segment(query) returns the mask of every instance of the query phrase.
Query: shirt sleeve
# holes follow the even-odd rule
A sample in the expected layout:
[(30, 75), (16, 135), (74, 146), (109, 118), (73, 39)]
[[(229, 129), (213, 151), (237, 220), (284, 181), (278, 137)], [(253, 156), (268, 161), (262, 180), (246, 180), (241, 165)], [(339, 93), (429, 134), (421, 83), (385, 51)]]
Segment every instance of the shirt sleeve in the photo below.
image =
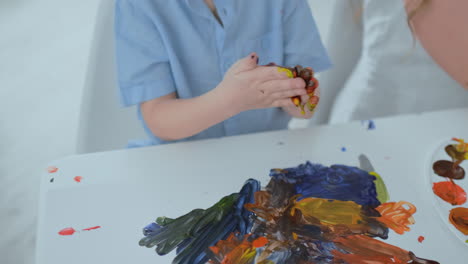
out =
[(307, 0), (296, 0), (294, 1), (285, 1), (284, 15), (283, 20), (283, 31), (285, 43), (285, 54), (284, 61), (286, 66), (291, 66), (300, 65), (306, 67), (312, 67), (315, 72), (324, 71), (332, 66), (330, 59), (323, 44)]
[(121, 103), (124, 106), (129, 106), (160, 97), (176, 91), (167, 53), (160, 34), (155, 23), (151, 18), (150, 13), (153, 9), (149, 6), (145, 6), (146, 1), (117, 0), (115, 8), (115, 41), (117, 72)]

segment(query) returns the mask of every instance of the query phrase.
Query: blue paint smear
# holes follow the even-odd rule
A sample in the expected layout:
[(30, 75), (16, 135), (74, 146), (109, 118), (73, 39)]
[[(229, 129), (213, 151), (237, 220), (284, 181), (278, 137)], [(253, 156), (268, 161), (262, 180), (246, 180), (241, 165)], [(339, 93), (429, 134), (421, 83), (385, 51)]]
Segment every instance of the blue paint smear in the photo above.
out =
[(365, 126), (367, 130), (375, 130), (376, 128), (376, 126), (375, 121), (371, 120), (362, 120), (361, 123), (364, 127)]
[(277, 180), (281, 180), (290, 183), (295, 184), (295, 192), (302, 195), (301, 199), (309, 197), (347, 201), (353, 201), (360, 205), (376, 207), (381, 205), (377, 198), (377, 193), (374, 181), (376, 177), (358, 168), (342, 165), (335, 165), (328, 167), (318, 164), (314, 164), (307, 162), (306, 164), (302, 164), (295, 168), (279, 169), (271, 170), (270, 176)]
[(161, 226), (154, 222), (149, 224), (145, 227), (144, 226), (143, 232), (144, 236), (151, 236), (157, 234), (158, 230), (162, 229), (161, 228)]
[(346, 147), (342, 147), (341, 150), (342, 152), (346, 152), (347, 150), (347, 148)]
[[(245, 204), (254, 203), (254, 194), (261, 189), (260, 182), (249, 178), (238, 193), (234, 193), (221, 199), (217, 204), (207, 209), (196, 209), (176, 219), (160, 218), (146, 226), (143, 230), (144, 237), (140, 241), (140, 246), (155, 247), (158, 254), (164, 255), (175, 249), (177, 254), (172, 264), (204, 264), (213, 256), (209, 248), (221, 240), (225, 240), (230, 234), (235, 234), (241, 241), (246, 234), (253, 234), (252, 238), (263, 235), (267, 226), (262, 226), (262, 221), (256, 220), (253, 213), (244, 208)], [(324, 166), (307, 162), (296, 167), (284, 169), (274, 169), (270, 171), (271, 180), (266, 189), (277, 197), (286, 201), (296, 194), (301, 194), (299, 200), (309, 197), (347, 201), (353, 201), (363, 206), (362, 214), (368, 217), (376, 217), (380, 214), (373, 209), (381, 204), (377, 198), (377, 194), (374, 182), (376, 178), (367, 172), (355, 167), (340, 165)], [(285, 222), (277, 223), (279, 231), (294, 232), (313, 240), (313, 247), (306, 247), (299, 245), (294, 245), (291, 250), (279, 250), (272, 252), (268, 258), (276, 263), (298, 263), (304, 260), (315, 263), (333, 263), (333, 250), (343, 251), (338, 246), (323, 235), (323, 229), (318, 225), (301, 225), (293, 226)], [(369, 236), (376, 236), (386, 239), (388, 234), (388, 228), (373, 222), (368, 222), (373, 229)], [(258, 249), (257, 256), (261, 253), (263, 249)]]
[[(251, 231), (253, 223), (252, 217), (253, 213), (244, 208), (244, 205), (248, 203), (254, 203), (254, 194), (261, 189), (259, 180), (250, 179), (246, 181), (239, 193), (235, 193), (225, 197), (222, 199), (236, 199), (232, 207), (214, 206), (206, 210), (198, 209), (193, 210), (189, 213), (176, 219), (160, 218), (155, 222), (149, 224), (143, 228), (143, 233), (144, 237), (140, 241), (140, 246), (152, 247), (156, 247), (156, 252), (160, 255), (164, 255), (176, 248), (177, 255), (172, 264), (205, 264), (209, 259), (207, 248), (214, 245), (219, 241), (225, 239), (232, 233), (242, 237)], [(182, 230), (186, 236), (180, 236)]]

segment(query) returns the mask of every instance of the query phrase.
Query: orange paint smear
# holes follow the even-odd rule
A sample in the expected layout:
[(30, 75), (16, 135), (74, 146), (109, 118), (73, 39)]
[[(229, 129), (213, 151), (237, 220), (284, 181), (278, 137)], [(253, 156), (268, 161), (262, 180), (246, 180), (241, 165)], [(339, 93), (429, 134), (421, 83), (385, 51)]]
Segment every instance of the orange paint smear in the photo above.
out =
[(423, 236), (419, 236), (418, 238), (418, 242), (421, 243), (424, 241), (425, 237)]
[(342, 263), (338, 261), (343, 261), (347, 263), (360, 264), (405, 264), (409, 263), (428, 264), (439, 264), (439, 262), (416, 257), (413, 253), (400, 248), (372, 238), (364, 235), (356, 235), (354, 236), (342, 237), (334, 241), (337, 245), (338, 248), (350, 252), (349, 254), (343, 253), (338, 250), (333, 250), (332, 253), (335, 258), (333, 263)]
[(458, 207), (460, 208), (455, 208), (450, 211), (449, 220), (457, 229), (465, 235), (468, 235), (468, 208)]
[(453, 205), (461, 205), (465, 203), (467, 198), (466, 196), (466, 192), (461, 187), (456, 184), (451, 180), (451, 181), (438, 182), (433, 184), (433, 192), (439, 197), (443, 200)]
[(54, 173), (58, 171), (58, 168), (54, 166), (51, 166), (47, 168), (47, 171), (50, 173)]
[(254, 204), (245, 204), (244, 207), (248, 210), (254, 213), (259, 217), (263, 219), (265, 219), (265, 221), (275, 221), (278, 216), (281, 215), (284, 210), (283, 208), (280, 208), (269, 210), (269, 206), (271, 195), (266, 191), (259, 191), (254, 194), (255, 200), (254, 198), (255, 202)]
[[(375, 209), (382, 215), (377, 220), (396, 232), (396, 233), (401, 234), (410, 230), (409, 225), (415, 224), (415, 219), (411, 216), (416, 212), (416, 208), (413, 204), (403, 201), (398, 202), (390, 202), (382, 204)], [(406, 205), (409, 208), (405, 208)]]
[(229, 237), (225, 240), (221, 240), (216, 243), (216, 245), (209, 248), (215, 255), (214, 259), (211, 260), (210, 263), (218, 264), (243, 264), (252, 263), (255, 258), (256, 254), (256, 250), (252, 244), (254, 242), (249, 242), (248, 239), (249, 236), (246, 236), (243, 241), (240, 241), (232, 232)]
[(258, 248), (263, 247), (268, 243), (268, 239), (265, 237), (260, 237), (258, 238), (252, 242), (253, 247)]
[(357, 235), (355, 236), (341, 237), (334, 241), (338, 247), (352, 253), (350, 254), (343, 253), (337, 250), (332, 251), (336, 261), (340, 260), (347, 263), (360, 264), (366, 264), (373, 263), (377, 264), (384, 263), (410, 263), (411, 259), (410, 253), (407, 251), (397, 247), (364, 235)]

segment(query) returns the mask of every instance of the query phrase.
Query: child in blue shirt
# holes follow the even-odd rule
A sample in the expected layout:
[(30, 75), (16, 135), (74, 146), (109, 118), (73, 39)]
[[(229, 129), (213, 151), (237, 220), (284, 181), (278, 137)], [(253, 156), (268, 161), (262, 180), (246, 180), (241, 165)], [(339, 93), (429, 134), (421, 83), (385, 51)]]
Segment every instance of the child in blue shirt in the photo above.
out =
[(281, 129), (285, 129), (292, 116), (310, 118), (312, 113), (301, 114), (289, 98), (293, 96), (307, 96), (304, 88), (305, 84), (301, 78), (290, 79), (276, 67), (259, 66), (272, 62), (278, 65), (312, 67), (315, 72), (327, 69), (331, 64), (322, 43), (313, 18), (306, 0), (117, 0), (115, 17), (117, 69), (122, 105), (138, 105), (138, 114), (149, 137), (149, 141), (138, 142), (133, 146), (154, 145), (182, 140), (202, 139)]

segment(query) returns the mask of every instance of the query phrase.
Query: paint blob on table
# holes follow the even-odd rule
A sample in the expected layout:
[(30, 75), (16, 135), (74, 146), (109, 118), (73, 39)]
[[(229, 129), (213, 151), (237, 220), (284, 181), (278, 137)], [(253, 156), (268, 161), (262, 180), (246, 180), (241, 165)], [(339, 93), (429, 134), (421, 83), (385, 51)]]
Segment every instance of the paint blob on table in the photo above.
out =
[(58, 171), (58, 168), (54, 166), (49, 166), (47, 169), (48, 173), (54, 173)]
[(74, 181), (80, 183), (82, 181), (83, 177), (81, 176), (75, 176), (74, 179)]
[[(76, 232), (80, 232), (71, 227), (67, 227), (59, 231), (58, 234), (62, 236), (69, 236), (74, 235)], [(99, 229), (102, 227), (100, 226), (92, 226), (94, 227), (85, 228), (80, 231), (89, 231)]]
[(368, 130), (375, 130), (376, 128), (375, 121), (371, 120), (365, 120), (361, 121), (361, 124)]
[(468, 208), (459, 207), (452, 209), (450, 212), (449, 219), (452, 224), (461, 232), (465, 235), (468, 235)]
[(138, 245), (149, 248), (155, 248), (157, 254), (164, 255), (176, 250), (175, 264), (226, 264), (231, 263), (254, 264), (321, 263), (408, 263), (433, 264), (438, 262), (415, 256), (411, 251), (385, 242), (388, 237), (402, 235), (411, 230), (411, 225), (416, 224), (413, 216), (417, 209), (412, 203), (404, 201), (388, 201), (388, 194), (382, 179), (376, 172), (368, 172), (355, 167), (340, 165), (325, 166), (308, 162), (292, 168), (270, 170), (270, 181), (263, 189), (259, 181), (252, 179), (247, 180), (239, 192), (230, 194), (222, 198), (210, 208), (193, 210), (184, 215), (175, 218), (159, 217), (153, 222), (143, 228), (143, 236)]
[(468, 225), (467, 208), (457, 206), (466, 206), (467, 196), (466, 191), (468, 188), (468, 183), (465, 177), (465, 172), (467, 168), (468, 150), (468, 143), (459, 138), (453, 138), (448, 142), (444, 142), (436, 151), (432, 159), (431, 174), (432, 188), (437, 200), (438, 210), (444, 222), (453, 227), (452, 229), (460, 240), (464, 242), (468, 233)]

